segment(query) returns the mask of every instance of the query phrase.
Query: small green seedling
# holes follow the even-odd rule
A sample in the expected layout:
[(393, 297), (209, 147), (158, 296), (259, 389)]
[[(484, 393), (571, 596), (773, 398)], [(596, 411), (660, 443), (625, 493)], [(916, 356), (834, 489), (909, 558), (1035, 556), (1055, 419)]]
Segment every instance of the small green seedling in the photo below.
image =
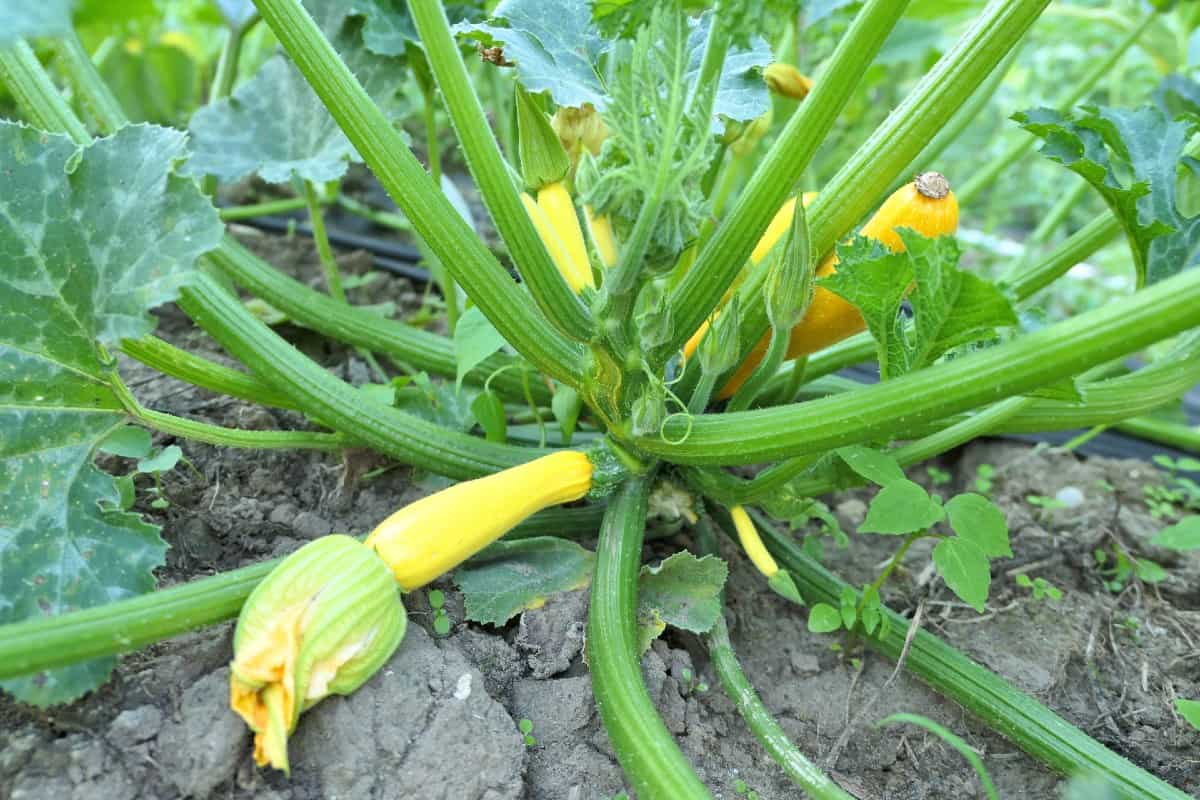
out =
[(995, 467), (989, 463), (984, 463), (977, 466), (974, 484), (975, 490), (979, 493), (986, 496), (989, 495), (993, 487), (993, 478), (995, 474)]
[(739, 778), (734, 780), (734, 791), (737, 796), (746, 798), (746, 800), (758, 800), (759, 796), (757, 792), (749, 787), (744, 780)]
[(522, 735), (526, 747), (533, 747), (537, 745), (537, 740), (532, 734), (534, 727), (533, 722), (527, 718), (522, 718), (518, 723), (518, 729)]
[(1041, 577), (1031, 578), (1026, 574), (1022, 573), (1015, 577), (1017, 585), (1032, 590), (1033, 600), (1051, 600), (1056, 601), (1062, 598), (1063, 592), (1048, 581)]
[(951, 473), (935, 466), (928, 466), (926, 471), (930, 481), (933, 486), (938, 487), (949, 484), (952, 479)]
[(1189, 725), (1200, 732), (1200, 700), (1178, 698), (1175, 702), (1175, 708), (1177, 712)]
[(1026, 496), (1026, 502), (1033, 506), (1041, 508), (1049, 513), (1067, 507), (1067, 503), (1055, 497), (1044, 496), (1035, 494)]
[(1154, 584), (1166, 579), (1167, 573), (1159, 564), (1147, 558), (1135, 558), (1118, 545), (1113, 545), (1111, 551), (1100, 548), (1093, 550), (1093, 557), (1106, 587), (1111, 593), (1118, 593), (1123, 590), (1131, 577), (1135, 577), (1142, 582)]
[(685, 696), (694, 693), (706, 693), (709, 689), (708, 684), (694, 674), (693, 670), (689, 668), (684, 668), (681, 673), (682, 683), (681, 688)]
[(428, 596), (429, 603), (434, 612), (433, 627), (435, 633), (439, 636), (445, 636), (449, 634), (452, 626), (452, 621), (449, 616), (444, 607), (445, 603), (445, 594), (440, 590), (435, 589), (429, 591)]

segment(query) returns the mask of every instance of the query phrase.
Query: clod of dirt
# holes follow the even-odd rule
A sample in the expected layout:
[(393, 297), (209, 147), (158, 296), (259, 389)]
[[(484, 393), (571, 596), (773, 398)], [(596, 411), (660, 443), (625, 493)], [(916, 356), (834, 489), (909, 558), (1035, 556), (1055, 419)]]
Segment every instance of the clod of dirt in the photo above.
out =
[(412, 624), (396, 654), (370, 681), (349, 697), (329, 697), (307, 713), (290, 744), (293, 796), (441, 800), (518, 800), (523, 794), (524, 743), (511, 716), (485, 690), (483, 679), (452, 639), (435, 643), (421, 627)]
[(517, 650), (525, 654), (533, 678), (543, 679), (565, 672), (583, 649), (588, 601), (587, 591), (575, 591), (552, 597), (542, 607), (522, 613), (515, 643)]
[(183, 692), (176, 718), (165, 723), (157, 741), (157, 759), (166, 777), (184, 797), (206, 798), (215, 787), (231, 777), (239, 761), (248, 751), (250, 739), (249, 731), (243, 722), (229, 707), (229, 668), (222, 668), (205, 676)]

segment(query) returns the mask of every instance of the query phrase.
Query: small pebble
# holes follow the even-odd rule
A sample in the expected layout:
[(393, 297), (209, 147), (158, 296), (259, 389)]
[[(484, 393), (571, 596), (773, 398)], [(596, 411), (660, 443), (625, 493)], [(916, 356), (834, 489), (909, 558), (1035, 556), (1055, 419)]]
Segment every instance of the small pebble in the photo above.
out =
[(1068, 486), (1061, 489), (1056, 493), (1055, 498), (1067, 508), (1075, 508), (1083, 504), (1085, 500), (1084, 494), (1079, 488), (1072, 486)]

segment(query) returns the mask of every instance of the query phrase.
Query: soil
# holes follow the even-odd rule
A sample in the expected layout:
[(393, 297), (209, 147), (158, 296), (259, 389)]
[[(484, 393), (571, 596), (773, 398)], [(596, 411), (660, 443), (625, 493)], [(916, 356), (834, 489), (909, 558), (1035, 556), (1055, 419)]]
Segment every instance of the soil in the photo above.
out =
[[(461, 596), (443, 579), (453, 627), (448, 637), (435, 636), (424, 592), (409, 596), (410, 632), (390, 663), (350, 698), (331, 697), (304, 715), (290, 745), (291, 777), (252, 765), (249, 732), (227, 707), (232, 622), (189, 634), (124, 657), (108, 685), (67, 706), (37, 711), (0, 696), (0, 800), (91, 798), (420, 798), (424, 800), (606, 800), (628, 790), (597, 716), (582, 652), (587, 593), (561, 595), (499, 629), (463, 622)], [(1173, 714), (1174, 697), (1200, 697), (1200, 555), (1184, 558), (1153, 550), (1147, 539), (1166, 523), (1149, 515), (1143, 488), (1163, 480), (1156, 468), (1140, 461), (1080, 457), (1045, 447), (982, 440), (937, 462), (953, 477), (942, 493), (971, 489), (980, 463), (996, 467), (990, 494), (1007, 514), (1016, 558), (996, 563), (988, 612), (978, 616), (931, 576), (929, 548), (914, 547), (885, 594), (892, 608), (911, 611), (923, 601), (925, 625), (1113, 749), (1191, 794), (1200, 792), (1200, 735)], [(836, 638), (808, 633), (803, 612), (772, 594), (747, 562), (731, 549), (727, 597), (733, 642), (753, 683), (794, 742), (857, 798), (982, 798), (978, 779), (957, 753), (917, 728), (877, 729), (872, 723), (898, 710), (923, 714), (954, 730), (982, 755), (1002, 798), (1054, 798), (1064, 781), (903, 672), (870, 706), (829, 765), (830, 747), (892, 673), (893, 663), (868, 652), (857, 662), (832, 648)], [(360, 532), (427, 490), (413, 472), (364, 453), (249, 452), (179, 441), (193, 469), (183, 465), (162, 478), (170, 508), (156, 511), (141, 497), (138, 509), (160, 525), (171, 549), (159, 580), (164, 586), (282, 554), (331, 531)], [(716, 798), (734, 798), (742, 782), (765, 800), (800, 795), (754, 740), (717, 682), (699, 639), (670, 631), (642, 661), (646, 683), (668, 725)], [(211, 395), (128, 362), (121, 368), (138, 397), (149, 407), (224, 425), (263, 428), (304, 428), (302, 416)], [(1117, 545), (1163, 563), (1170, 577), (1155, 587), (1132, 582), (1116, 593), (1104, 585), (1092, 552)], [(859, 585), (871, 579), (896, 543), (881, 537), (853, 536), (847, 549), (826, 546), (826, 561), (836, 572)], [(370, 373), (357, 355), (293, 325), (279, 330), (344, 379), (363, 383)], [(259, 237), (247, 239), (275, 262), (317, 287), (321, 275), (307, 240)], [(402, 314), (419, 307), (420, 292), (401, 278), (387, 276), (350, 294), (355, 303), (394, 301)], [(161, 311), (160, 335), (190, 350), (232, 364), (172, 306)], [(871, 492), (857, 489), (826, 498), (848, 531), (861, 522)], [(1047, 579), (1065, 593), (1060, 601), (1035, 600), (1013, 580), (1018, 571)], [(1029, 503), (1029, 496), (1053, 497), (1065, 489), (1082, 503), (1049, 511)], [(370, 258), (348, 253), (341, 260), (347, 274), (367, 270)], [(657, 540), (647, 556), (662, 556), (683, 539)], [(530, 719), (536, 744), (526, 746), (516, 722)], [(117, 472), (129, 467), (116, 458), (104, 464)]]

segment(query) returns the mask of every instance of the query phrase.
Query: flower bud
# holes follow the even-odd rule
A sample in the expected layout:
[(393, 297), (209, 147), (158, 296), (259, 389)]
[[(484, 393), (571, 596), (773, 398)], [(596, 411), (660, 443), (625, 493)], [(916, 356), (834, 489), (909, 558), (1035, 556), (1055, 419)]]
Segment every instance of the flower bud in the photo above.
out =
[(792, 65), (780, 62), (776, 62), (766, 67), (763, 73), (763, 78), (771, 92), (797, 100), (803, 100), (810, 92), (814, 83), (812, 79), (802, 74)]
[(700, 361), (703, 372), (716, 375), (724, 372), (737, 365), (740, 354), (740, 341), (739, 337), (740, 317), (739, 297), (735, 294), (725, 308), (715, 319), (708, 334), (699, 342)]
[(516, 90), (516, 103), (520, 160), (522, 176), (527, 187), (535, 191), (564, 179), (571, 167), (571, 163), (546, 115), (534, 97), (518, 84)]
[(773, 113), (769, 107), (763, 114), (744, 124), (740, 136), (730, 143), (729, 148), (732, 153), (737, 156), (743, 156), (750, 153), (753, 149), (769, 130), (773, 120)]
[(330, 694), (349, 694), (369, 679), (390, 657), (405, 634), (406, 618), (398, 587), (387, 565), (370, 549), (349, 536), (331, 535), (315, 540), (287, 557), (254, 589), (241, 610), (236, 630), (230, 684), (230, 705), (255, 732), (255, 762), (288, 772), (287, 738), (295, 729), (300, 714)]
[(585, 149), (593, 156), (598, 156), (609, 131), (602, 117), (590, 103), (584, 103), (580, 108), (560, 106), (551, 118), (551, 125), (558, 136), (560, 143), (573, 163), (578, 160), (581, 150)]
[(809, 234), (803, 203), (798, 205), (793, 202), (793, 212), (790, 229), (784, 247), (775, 251), (772, 265), (767, 277), (765, 292), (767, 315), (773, 329), (787, 332), (803, 318), (812, 300), (815, 277), (810, 255)]

